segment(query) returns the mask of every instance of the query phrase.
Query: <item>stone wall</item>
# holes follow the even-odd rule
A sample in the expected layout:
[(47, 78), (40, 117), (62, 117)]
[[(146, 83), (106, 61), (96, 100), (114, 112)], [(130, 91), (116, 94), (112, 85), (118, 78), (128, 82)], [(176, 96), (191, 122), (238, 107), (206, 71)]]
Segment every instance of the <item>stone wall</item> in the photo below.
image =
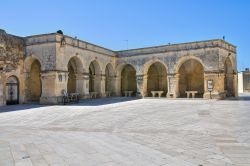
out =
[(5, 105), (6, 103), (6, 93), (8, 93), (6, 88), (6, 84), (9, 77), (14, 76), (18, 78), (19, 86), (19, 103), (22, 103), (24, 100), (24, 91), (23, 70), (23, 62), (25, 53), (24, 52), (25, 46), (23, 38), (7, 34), (4, 30), (0, 30), (0, 105)]
[[(213, 40), (161, 46), (120, 51), (113, 51), (81, 40), (57, 33), (31, 36), (21, 38), (6, 34), (4, 31), (0, 31), (0, 83), (0, 89), (3, 89), (0, 95), (0, 101), (3, 105), (5, 101), (5, 83), (7, 78), (11, 75), (15, 75), (20, 81), (20, 102), (29, 102), (32, 95), (31, 87), (32, 81), (32, 66), (36, 61), (40, 65), (39, 74), (36, 74), (37, 80), (41, 82), (41, 90), (40, 103), (51, 103), (55, 104), (58, 103), (58, 99), (62, 94), (62, 90), (67, 90), (69, 75), (75, 80), (69, 80), (70, 83), (74, 83), (76, 85), (69, 85), (79, 94), (81, 98), (90, 98), (90, 91), (98, 91), (100, 97), (105, 97), (107, 89), (112, 90), (112, 94), (117, 96), (121, 95), (122, 87), (134, 87), (134, 83), (136, 86), (135, 91), (138, 96), (146, 96), (150, 93), (147, 88), (148, 80), (154, 78), (151, 82), (160, 84), (159, 80), (165, 80), (164, 87), (159, 88), (164, 90), (167, 97), (180, 97), (180, 89), (186, 86), (178, 86), (183, 79), (181, 75), (185, 75), (185, 72), (180, 70), (185, 62), (190, 61), (200, 64), (200, 68), (193, 67), (195, 71), (202, 70), (202, 76), (198, 79), (202, 78), (203, 83), (197, 83), (197, 85), (204, 85), (204, 90), (201, 91), (204, 98), (210, 98), (210, 94), (207, 89), (207, 81), (213, 80), (214, 85), (212, 93), (213, 98), (223, 98), (227, 95), (232, 95), (237, 96), (237, 82), (236, 47), (222, 40)], [(123, 68), (129, 64), (135, 71), (135, 75), (132, 82), (124, 79), (122, 75)], [(162, 66), (154, 70), (163, 70), (167, 73), (162, 76), (162, 72), (154, 71), (158, 74), (151, 78), (148, 72), (150, 67), (155, 64)], [(226, 85), (230, 86), (229, 91), (225, 89)], [(69, 65), (72, 71), (69, 74)], [(150, 87), (158, 87), (151, 84)], [(129, 85), (124, 86), (125, 82)]]

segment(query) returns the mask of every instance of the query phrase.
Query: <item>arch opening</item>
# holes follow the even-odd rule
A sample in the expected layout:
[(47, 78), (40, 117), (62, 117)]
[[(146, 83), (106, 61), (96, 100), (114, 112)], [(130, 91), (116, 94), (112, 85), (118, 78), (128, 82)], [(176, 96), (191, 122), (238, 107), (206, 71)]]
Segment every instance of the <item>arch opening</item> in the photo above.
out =
[(126, 91), (133, 91), (132, 95), (135, 96), (137, 91), (136, 78), (136, 71), (132, 65), (128, 64), (124, 66), (121, 73), (121, 94), (122, 94)]
[(81, 61), (82, 60), (75, 56), (73, 57), (69, 60), (67, 68), (68, 68), (68, 74), (67, 91), (69, 93), (77, 93), (81, 94), (81, 88), (77, 87), (79, 86), (76, 86), (80, 84), (79, 80), (80, 81), (77, 77), (77, 74), (81, 74), (83, 71), (83, 66)]
[(15, 76), (11, 76), (7, 79), (6, 86), (6, 104), (9, 105), (19, 104), (19, 82), (17, 77)]
[(41, 95), (42, 91), (41, 74), (41, 65), (39, 61), (38, 60), (34, 60), (31, 65), (30, 74), (29, 72), (30, 77), (29, 75), (29, 80), (27, 81), (29, 81), (28, 85), (29, 89), (29, 101), (34, 102), (39, 102), (40, 100)]
[(114, 83), (114, 79), (115, 73), (114, 75), (114, 70), (111, 64), (110, 63), (106, 66), (105, 71), (105, 79), (106, 77), (105, 82), (105, 92), (108, 92), (113, 93), (114, 91), (114, 85), (115, 87)]
[(95, 60), (91, 62), (89, 66), (89, 92), (98, 92), (100, 96), (101, 90), (101, 72), (100, 67), (97, 61)]
[(179, 76), (179, 89), (180, 97), (185, 97), (187, 96), (186, 91), (196, 91), (198, 92), (195, 96), (199, 98), (202, 98), (204, 93), (204, 69), (202, 65), (199, 61), (192, 59), (185, 61), (180, 67), (178, 72)]
[(76, 65), (73, 59), (71, 59), (68, 64), (68, 77), (67, 88), (67, 92), (70, 93), (75, 93), (76, 91)]
[(167, 72), (165, 67), (162, 63), (158, 62), (154, 62), (149, 68), (147, 74), (147, 92), (148, 96), (152, 96), (151, 91), (164, 91), (164, 93), (163, 95), (167, 93), (168, 89), (167, 78)]
[(225, 77), (224, 78), (224, 90), (226, 94), (226, 97), (234, 97), (234, 76), (233, 72), (234, 73), (232, 64), (229, 57), (228, 57), (225, 62), (224, 67), (225, 67), (224, 70)]

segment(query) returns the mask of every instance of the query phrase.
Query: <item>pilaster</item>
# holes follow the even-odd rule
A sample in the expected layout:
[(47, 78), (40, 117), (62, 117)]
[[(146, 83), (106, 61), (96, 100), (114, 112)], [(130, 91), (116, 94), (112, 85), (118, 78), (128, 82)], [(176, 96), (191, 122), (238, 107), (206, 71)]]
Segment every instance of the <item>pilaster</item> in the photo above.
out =
[(179, 95), (179, 84), (180, 74), (169, 74), (167, 75), (168, 83), (168, 90), (167, 97), (170, 98), (175, 98), (179, 97), (180, 93)]
[(60, 96), (62, 96), (62, 90), (67, 90), (67, 84), (68, 76), (68, 72), (58, 71), (48, 71), (50, 72), (45, 72), (41, 73), (42, 89), (42, 93), (40, 99), (40, 103), (43, 104), (57, 104), (61, 101)]
[[(204, 75), (204, 93), (203, 98), (208, 99), (212, 98), (213, 99), (224, 99), (226, 95), (224, 91), (224, 79), (225, 77), (224, 73), (220, 72), (205, 72)], [(211, 95), (210, 97), (210, 92), (208, 90), (208, 81), (212, 81), (213, 83), (213, 90), (211, 91)]]
[(144, 79), (144, 75), (136, 75), (137, 92), (136, 95), (138, 97), (145, 97), (146, 94), (145, 94), (143, 86), (145, 81)]

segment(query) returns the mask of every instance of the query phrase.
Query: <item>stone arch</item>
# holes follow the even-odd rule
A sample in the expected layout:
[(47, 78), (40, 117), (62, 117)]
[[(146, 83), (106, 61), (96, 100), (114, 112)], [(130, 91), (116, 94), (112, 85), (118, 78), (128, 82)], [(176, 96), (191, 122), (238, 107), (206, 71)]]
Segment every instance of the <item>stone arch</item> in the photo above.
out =
[(93, 61), (95, 64), (98, 64), (98, 71), (99, 69), (100, 73), (105, 74), (103, 73), (105, 70), (105, 68), (107, 64), (102, 62), (101, 60), (96, 57), (94, 58), (92, 58), (87, 61), (86, 66), (87, 67), (86, 71), (90, 70), (89, 69), (89, 67)]
[(101, 76), (102, 72), (99, 64), (97, 60), (94, 60), (90, 63), (89, 68), (89, 92), (98, 92), (100, 95), (101, 91)]
[(231, 57), (227, 57), (224, 63), (224, 75), (225, 73), (224, 81), (224, 90), (226, 94), (227, 97), (233, 97), (235, 92), (234, 91), (234, 72), (232, 62), (230, 58)]
[(131, 66), (136, 70), (136, 68), (132, 63), (128, 63), (122, 62), (124, 63), (119, 63), (121, 64), (117, 65), (116, 69), (115, 73), (116, 71), (116, 76), (121, 77), (122, 70), (123, 70), (126, 65), (130, 65)]
[(135, 68), (131, 65), (129, 64), (125, 64), (127, 65), (124, 65), (121, 71), (121, 91), (122, 95), (125, 91), (133, 91), (133, 94), (131, 95), (136, 95), (137, 90), (136, 77), (136, 72)]
[(6, 98), (6, 104), (9, 105), (18, 104), (19, 102), (19, 79), (15, 76), (13, 75), (7, 78), (6, 87), (6, 96), (5, 94)]
[(167, 63), (165, 63), (161, 60), (157, 59), (153, 59), (151, 60), (150, 60), (144, 64), (143, 69), (143, 74), (146, 75), (147, 75), (148, 71), (152, 64), (159, 62), (162, 66), (163, 65), (167, 72), (168, 70), (168, 66), (165, 64)]
[(200, 61), (194, 58), (190, 58), (183, 62), (181, 64), (178, 68), (179, 80), (178, 84), (180, 97), (186, 97), (186, 91), (196, 91), (199, 93), (195, 96), (199, 97), (203, 97), (204, 91), (204, 67)]
[(203, 62), (200, 58), (197, 57), (192, 55), (187, 55), (189, 56), (185, 56), (179, 59), (176, 64), (174, 68), (175, 73), (178, 73), (179, 70), (183, 63), (184, 63), (189, 60), (194, 60), (198, 61), (202, 66), (204, 70), (205, 68), (205, 66)]
[(152, 96), (151, 91), (164, 91), (163, 95), (166, 95), (168, 90), (167, 74), (167, 70), (165, 66), (162, 62), (158, 61), (157, 61), (153, 63), (148, 67), (146, 75), (147, 80), (145, 80), (147, 83), (147, 94), (148, 96)]
[(81, 60), (76, 56), (75, 56), (71, 58), (70, 59), (68, 62), (67, 66), (68, 70), (68, 74), (67, 89), (68, 93), (74, 93), (78, 92), (79, 93), (77, 89), (77, 74), (81, 74), (83, 71), (83, 66)]
[(25, 61), (27, 77), (29, 77), (25, 80), (27, 81), (26, 87), (27, 85), (27, 100), (30, 102), (39, 102), (42, 92), (41, 72), (41, 64), (39, 60), (35, 58), (30, 58), (26, 61)]
[(32, 65), (34, 61), (38, 61), (41, 67), (42, 70), (42, 65), (41, 60), (33, 56), (29, 56), (25, 58), (24, 63), (24, 72), (25, 72), (29, 73), (31, 69), (31, 65)]
[(114, 92), (115, 88), (115, 80), (114, 82), (115, 72), (113, 66), (112, 67), (111, 63), (109, 63), (106, 65), (105, 72), (105, 92), (110, 91), (108, 92), (112, 92), (110, 93)]

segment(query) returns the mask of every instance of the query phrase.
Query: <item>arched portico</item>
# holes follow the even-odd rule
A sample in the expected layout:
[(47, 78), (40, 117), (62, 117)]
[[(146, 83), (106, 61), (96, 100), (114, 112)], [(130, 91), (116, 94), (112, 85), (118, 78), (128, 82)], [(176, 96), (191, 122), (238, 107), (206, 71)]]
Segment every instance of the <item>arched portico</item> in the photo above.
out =
[(37, 59), (30, 57), (25, 61), (27, 79), (26, 80), (27, 84), (26, 85), (27, 92), (26, 90), (26, 98), (28, 102), (39, 102), (42, 92), (41, 72), (41, 63)]
[(136, 72), (135, 68), (131, 65), (129, 64), (125, 64), (121, 72), (121, 94), (124, 94), (125, 91), (133, 91), (133, 95), (136, 95), (137, 90), (136, 77)]
[(233, 66), (229, 57), (227, 57), (224, 64), (224, 72), (225, 76), (224, 79), (224, 90), (225, 92), (227, 97), (233, 97), (235, 96), (234, 87), (234, 73)]
[(113, 67), (109, 62), (106, 66), (105, 71), (105, 92), (110, 92), (112, 94), (114, 92), (115, 88), (115, 78), (114, 80), (115, 75)]
[(152, 96), (152, 91), (162, 91), (164, 92), (163, 95), (167, 95), (166, 94), (168, 90), (167, 79), (167, 71), (164, 65), (160, 62), (156, 62), (152, 64), (151, 64), (148, 69), (147, 72), (147, 96)]
[(204, 91), (204, 68), (203, 66), (198, 60), (194, 59), (188, 59), (181, 64), (178, 70), (179, 77), (178, 81), (179, 93), (179, 97), (186, 97), (186, 91), (197, 91), (196, 97), (203, 97)]
[(95, 92), (99, 93), (99, 97), (101, 94), (101, 71), (99, 63), (95, 60), (91, 62), (89, 66), (89, 92)]

